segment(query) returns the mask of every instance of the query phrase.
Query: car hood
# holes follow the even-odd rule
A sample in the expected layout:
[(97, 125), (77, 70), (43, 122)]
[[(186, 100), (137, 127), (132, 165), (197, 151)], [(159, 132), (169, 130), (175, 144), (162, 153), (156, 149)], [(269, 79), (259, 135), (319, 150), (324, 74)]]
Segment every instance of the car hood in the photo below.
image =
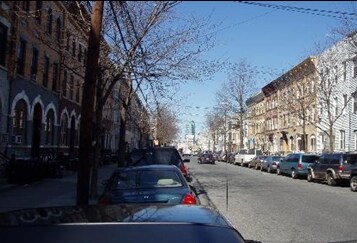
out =
[(0, 226), (36, 225), (44, 225), (70, 223), (87, 223), (110, 222), (179, 222), (205, 224), (218, 226), (231, 227), (231, 224), (215, 210), (206, 206), (194, 205), (164, 205), (127, 204), (116, 204), (114, 205), (92, 205), (80, 207), (81, 206), (67, 206), (55, 207), (33, 208), (17, 210), (0, 213)]

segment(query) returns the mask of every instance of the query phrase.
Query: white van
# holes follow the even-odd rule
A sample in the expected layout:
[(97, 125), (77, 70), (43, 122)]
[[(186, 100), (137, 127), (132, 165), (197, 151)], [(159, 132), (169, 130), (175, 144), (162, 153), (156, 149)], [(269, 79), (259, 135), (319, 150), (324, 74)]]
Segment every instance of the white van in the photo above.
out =
[(234, 164), (237, 164), (243, 166), (248, 166), (249, 162), (256, 156), (261, 155), (263, 155), (263, 153), (261, 149), (241, 149), (235, 156), (234, 160)]

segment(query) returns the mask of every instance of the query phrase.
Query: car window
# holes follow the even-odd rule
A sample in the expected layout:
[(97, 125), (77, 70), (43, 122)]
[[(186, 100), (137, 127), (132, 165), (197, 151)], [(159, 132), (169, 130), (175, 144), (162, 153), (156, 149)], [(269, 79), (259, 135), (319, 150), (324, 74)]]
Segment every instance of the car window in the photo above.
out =
[(357, 154), (344, 154), (343, 157), (343, 161), (348, 163), (351, 164), (355, 164), (357, 161)]
[(132, 189), (137, 187), (136, 177), (137, 173), (138, 172), (132, 171), (122, 171), (124, 172), (119, 172), (115, 173), (113, 181), (110, 189)]
[(172, 171), (163, 171), (159, 170), (161, 171), (142, 171), (140, 174), (139, 183), (138, 188), (150, 188), (161, 187), (159, 188), (168, 187), (180, 187), (182, 186), (182, 182), (180, 178), (176, 172)]
[(179, 163), (180, 159), (180, 157), (175, 154), (174, 151), (175, 150), (158, 149), (160, 150), (155, 150), (154, 155), (154, 157), (155, 163), (160, 164), (172, 164), (176, 165)]
[(320, 162), (318, 163), (324, 164), (328, 164), (329, 162), (329, 158), (331, 157), (327, 154), (325, 154), (321, 156), (318, 161)]
[(302, 162), (307, 163), (314, 163), (319, 157), (320, 156), (310, 155), (303, 155), (302, 158)]
[(330, 163), (331, 164), (339, 164), (340, 162), (341, 155), (339, 154), (334, 154), (331, 156)]

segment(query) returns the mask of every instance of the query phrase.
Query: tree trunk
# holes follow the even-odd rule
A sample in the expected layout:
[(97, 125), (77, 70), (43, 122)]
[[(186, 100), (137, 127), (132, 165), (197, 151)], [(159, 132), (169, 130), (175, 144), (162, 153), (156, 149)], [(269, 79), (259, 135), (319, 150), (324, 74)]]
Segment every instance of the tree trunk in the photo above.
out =
[[(96, 117), (95, 129), (94, 133), (96, 144), (95, 148), (94, 161), (91, 172), (91, 176), (90, 197), (92, 198), (96, 198), (98, 193), (97, 191), (98, 177), (98, 170), (102, 156), (102, 152), (101, 154), (103, 147), (102, 139), (103, 133), (102, 129), (103, 119), (103, 105), (99, 98), (97, 102)], [(101, 96), (96, 96), (99, 97)]]
[(126, 131), (126, 121), (127, 123), (126, 114), (126, 109), (124, 108), (123, 107), (121, 112), (120, 119), (120, 129), (119, 140), (118, 159), (118, 167), (122, 167), (126, 166), (126, 143), (125, 139)]
[(93, 12), (91, 19), (91, 26), (88, 43), (88, 50), (84, 84), (82, 102), (81, 113), (80, 134), (79, 157), (79, 162), (77, 184), (77, 197), (76, 204), (80, 206), (88, 205), (89, 201), (89, 190), (90, 168), (93, 163), (93, 157), (91, 151), (93, 151), (92, 145), (93, 137), (94, 100), (95, 92), (95, 88), (98, 71), (98, 63), (100, 48), (102, 17), (104, 1), (96, 1), (94, 5)]
[(333, 128), (331, 125), (329, 128), (329, 152), (334, 152), (334, 141)]

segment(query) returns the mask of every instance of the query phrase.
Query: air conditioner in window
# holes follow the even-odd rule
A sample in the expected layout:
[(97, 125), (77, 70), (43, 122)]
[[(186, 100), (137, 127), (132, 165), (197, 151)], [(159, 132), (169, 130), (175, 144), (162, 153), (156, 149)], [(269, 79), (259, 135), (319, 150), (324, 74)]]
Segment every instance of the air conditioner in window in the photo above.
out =
[(21, 144), (22, 142), (22, 136), (20, 135), (13, 135), (12, 138), (12, 142), (15, 144)]

